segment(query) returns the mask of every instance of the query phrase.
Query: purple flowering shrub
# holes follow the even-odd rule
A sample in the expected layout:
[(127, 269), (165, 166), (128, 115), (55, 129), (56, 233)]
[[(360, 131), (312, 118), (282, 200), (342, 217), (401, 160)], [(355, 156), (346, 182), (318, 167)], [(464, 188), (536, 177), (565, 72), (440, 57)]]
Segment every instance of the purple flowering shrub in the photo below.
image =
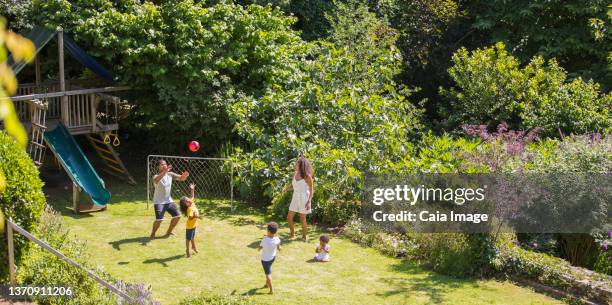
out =
[(470, 158), (473, 163), (487, 166), (491, 172), (500, 172), (512, 159), (517, 157), (523, 161), (527, 161), (528, 156), (526, 153), (526, 148), (529, 143), (539, 140), (538, 133), (542, 130), (539, 128), (535, 128), (528, 131), (523, 131), (509, 130), (507, 122), (502, 122), (497, 127), (496, 131), (490, 132), (486, 125), (463, 125), (462, 127), (465, 133), (472, 136), (477, 136), (481, 138), (484, 145), (483, 149), (471, 154)]
[[(464, 125), (463, 129), (468, 135), (477, 136), (482, 140), (481, 148), (469, 154), (469, 161), (487, 167), (491, 172), (512, 173), (512, 181), (508, 182), (510, 191), (513, 183), (519, 183), (524, 177), (542, 174), (555, 185), (562, 186), (571, 174), (577, 181), (581, 173), (612, 174), (612, 141), (611, 137), (596, 133), (590, 135), (568, 136), (558, 140), (547, 139), (540, 141), (538, 134), (542, 129), (537, 128), (527, 131), (519, 131), (509, 130), (507, 123), (498, 124), (496, 131), (491, 131), (484, 125)], [(599, 252), (611, 246), (609, 242), (601, 242), (599, 249), (593, 235), (585, 234), (517, 234), (523, 248), (563, 257), (575, 265), (592, 268)], [(496, 209), (496, 216), (505, 219), (512, 219), (512, 215), (516, 214), (518, 207), (524, 203), (529, 190), (521, 189), (521, 195), (511, 191), (506, 194), (498, 194), (506, 204)], [(561, 204), (559, 199), (566, 190), (553, 188), (546, 197), (554, 198), (548, 202), (536, 200), (535, 204)], [(580, 206), (559, 206), (560, 210), (574, 210)], [(594, 192), (607, 192), (607, 185), (601, 185)], [(573, 221), (562, 217), (568, 216), (561, 213), (557, 221)], [(606, 211), (608, 208), (604, 202), (599, 210)], [(536, 188), (537, 193), (544, 191)], [(605, 220), (600, 225), (606, 225)]]
[(118, 280), (116, 283), (116, 287), (129, 296), (134, 300), (134, 303), (131, 303), (119, 297), (118, 298), (118, 305), (161, 305), (161, 303), (153, 298), (152, 293), (152, 289), (150, 285), (146, 285), (141, 283), (133, 284)]

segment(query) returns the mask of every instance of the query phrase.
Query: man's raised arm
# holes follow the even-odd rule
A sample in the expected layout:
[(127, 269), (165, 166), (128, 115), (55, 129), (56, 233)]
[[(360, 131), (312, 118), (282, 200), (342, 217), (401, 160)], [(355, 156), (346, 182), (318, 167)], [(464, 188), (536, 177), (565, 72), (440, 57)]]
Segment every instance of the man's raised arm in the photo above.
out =
[(189, 174), (189, 172), (185, 171), (183, 171), (181, 175), (176, 179), (179, 181), (184, 181), (188, 178)]
[(169, 172), (170, 171), (172, 167), (169, 164), (165, 169), (160, 172), (153, 177), (154, 184), (158, 184), (165, 174)]

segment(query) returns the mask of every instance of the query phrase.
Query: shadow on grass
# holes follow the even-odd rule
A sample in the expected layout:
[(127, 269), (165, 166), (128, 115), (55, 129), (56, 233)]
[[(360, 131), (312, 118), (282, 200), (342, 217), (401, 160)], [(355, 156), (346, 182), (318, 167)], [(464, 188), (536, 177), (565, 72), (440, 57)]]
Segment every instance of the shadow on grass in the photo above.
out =
[[(305, 243), (313, 245), (313, 252), (316, 244), (318, 244), (321, 233), (319, 229), (315, 227), (310, 226), (307, 235), (307, 241), (302, 240), (301, 233), (301, 228), (296, 226), (296, 235), (294, 240), (290, 239), (290, 234), (280, 234), (278, 238), (281, 238), (282, 244), (288, 245), (294, 243)], [(281, 223), (280, 226), (287, 226), (287, 223)]]
[(268, 292), (261, 292), (261, 290), (269, 289), (268, 288), (264, 286), (262, 287), (253, 288), (241, 294), (242, 296), (246, 296), (261, 295), (268, 294)]
[[(92, 213), (100, 212), (107, 213), (109, 212), (105, 210), (101, 210), (79, 213), (75, 213), (72, 208), (72, 188), (70, 180), (67, 180), (70, 184), (65, 181), (54, 181), (53, 177), (45, 179), (47, 183), (43, 186), (43, 190), (47, 198), (47, 202), (52, 208), (63, 216), (78, 220), (93, 217)], [(121, 190), (123, 193), (135, 193), (119, 183), (116, 183), (114, 188), (110, 188), (107, 184), (107, 188), (112, 190), (113, 192), (110, 203), (106, 207), (119, 201), (115, 189)], [(79, 196), (79, 201), (82, 209), (86, 209), (88, 199), (88, 195), (83, 192)], [(128, 196), (123, 196), (131, 199), (128, 200), (141, 200), (142, 196), (138, 199), (135, 194), (131, 194)]]
[(142, 262), (145, 264), (158, 263), (165, 267), (168, 267), (167, 263), (178, 259), (186, 257), (184, 255), (180, 254), (181, 255), (176, 255), (165, 258), (153, 259), (149, 259)]
[(65, 190), (61, 187), (44, 187), (43, 190), (46, 195), (47, 199), (47, 204), (51, 206), (54, 210), (60, 213), (61, 215), (73, 218), (74, 219), (84, 219), (89, 218), (94, 216), (87, 213), (75, 213), (72, 209), (72, 190)]
[(216, 201), (204, 200), (204, 202), (198, 202), (198, 208), (201, 213), (207, 217), (219, 220), (224, 220), (236, 225), (247, 225), (262, 224), (263, 220), (260, 221), (253, 219), (253, 216), (258, 216), (263, 218), (265, 214), (265, 208), (254, 207), (242, 202), (235, 202), (231, 203), (227, 200), (223, 202)]
[[(142, 236), (144, 237), (140, 237), (128, 238), (109, 242), (108, 244), (112, 245), (113, 248), (117, 250), (121, 250), (121, 245), (126, 244), (136, 243), (140, 243), (142, 246), (146, 246), (151, 240), (152, 239), (148, 236)], [(163, 237), (159, 237), (156, 239), (165, 238), (169, 238), (165, 236)]]
[(380, 278), (391, 289), (384, 292), (375, 293), (381, 297), (387, 297), (404, 294), (407, 296), (415, 294), (428, 296), (428, 303), (433, 303), (438, 304), (446, 302), (445, 297), (451, 291), (468, 287), (478, 288), (483, 289), (478, 284), (475, 279), (461, 279), (429, 272), (425, 270), (416, 263), (408, 260), (403, 260), (390, 267), (394, 272), (411, 274), (416, 276), (409, 279), (400, 277), (392, 277)]
[(261, 241), (262, 240), (256, 240), (247, 245), (248, 248), (254, 249), (258, 249), (260, 245)]
[(255, 225), (259, 227), (262, 226), (261, 222), (259, 221), (257, 221), (251, 218), (243, 217), (235, 217), (237, 218), (228, 219), (228, 223), (229, 222), (233, 225), (238, 226)]
[[(313, 252), (316, 246), (313, 242), (318, 242), (318, 232), (311, 230), (307, 235), (309, 240), (303, 241), (300, 236), (292, 240), (289, 238), (289, 234), (281, 234), (277, 235), (281, 240), (281, 246), (290, 244), (295, 243), (304, 243), (313, 245)], [(255, 240), (246, 246), (249, 248), (256, 249), (260, 246), (261, 240), (266, 235), (262, 235), (259, 239)], [(264, 225), (262, 229), (266, 229)]]

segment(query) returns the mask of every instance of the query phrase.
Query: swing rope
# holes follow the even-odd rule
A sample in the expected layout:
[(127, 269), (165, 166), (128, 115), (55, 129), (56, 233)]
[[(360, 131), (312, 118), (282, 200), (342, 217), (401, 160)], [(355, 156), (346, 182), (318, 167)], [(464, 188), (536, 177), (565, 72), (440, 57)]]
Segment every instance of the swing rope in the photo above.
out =
[[(119, 146), (121, 142), (120, 141), (118, 135), (118, 130), (115, 130), (114, 139), (112, 143), (115, 147)], [(118, 119), (118, 104), (116, 101), (114, 104), (115, 111), (114, 114), (115, 114), (114, 119), (114, 121), (117, 125)]]
[[(105, 99), (105, 122), (107, 126), (109, 121), (108, 114), (109, 114), (108, 109), (109, 109), (108, 100)], [(105, 134), (103, 142), (106, 144), (112, 143), (111, 142), (111, 140), (109, 134), (105, 132)]]
[[(119, 131), (115, 130), (114, 135), (112, 131), (105, 133), (104, 139), (103, 142), (108, 145), (112, 143), (112, 145), (116, 147), (120, 145), (121, 143), (118, 136), (118, 132)], [(106, 120), (106, 124), (108, 127), (109, 123), (110, 116), (109, 109), (108, 100), (105, 99)], [(116, 102), (115, 104), (115, 118), (114, 120), (116, 124), (118, 120), (118, 106)], [(114, 138), (111, 142), (111, 137), (115, 137)]]

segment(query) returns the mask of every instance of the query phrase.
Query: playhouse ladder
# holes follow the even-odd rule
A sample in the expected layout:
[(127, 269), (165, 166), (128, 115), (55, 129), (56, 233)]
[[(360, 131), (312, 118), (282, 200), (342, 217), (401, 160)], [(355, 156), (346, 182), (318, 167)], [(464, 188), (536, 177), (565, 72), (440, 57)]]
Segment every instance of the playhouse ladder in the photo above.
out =
[(86, 136), (100, 158), (102, 159), (106, 166), (103, 170), (109, 174), (115, 176), (122, 178), (126, 178), (130, 184), (136, 184), (136, 182), (127, 169), (124, 164), (121, 160), (118, 153), (116, 153), (111, 144), (104, 142), (104, 134), (90, 134)]
[(46, 115), (48, 104), (45, 102), (44, 102), (37, 99), (29, 101), (30, 109), (30, 123), (31, 121), (29, 141), (27, 151), (33, 161), (37, 167), (40, 167), (42, 164), (46, 147), (44, 143), (44, 133), (46, 129)]

